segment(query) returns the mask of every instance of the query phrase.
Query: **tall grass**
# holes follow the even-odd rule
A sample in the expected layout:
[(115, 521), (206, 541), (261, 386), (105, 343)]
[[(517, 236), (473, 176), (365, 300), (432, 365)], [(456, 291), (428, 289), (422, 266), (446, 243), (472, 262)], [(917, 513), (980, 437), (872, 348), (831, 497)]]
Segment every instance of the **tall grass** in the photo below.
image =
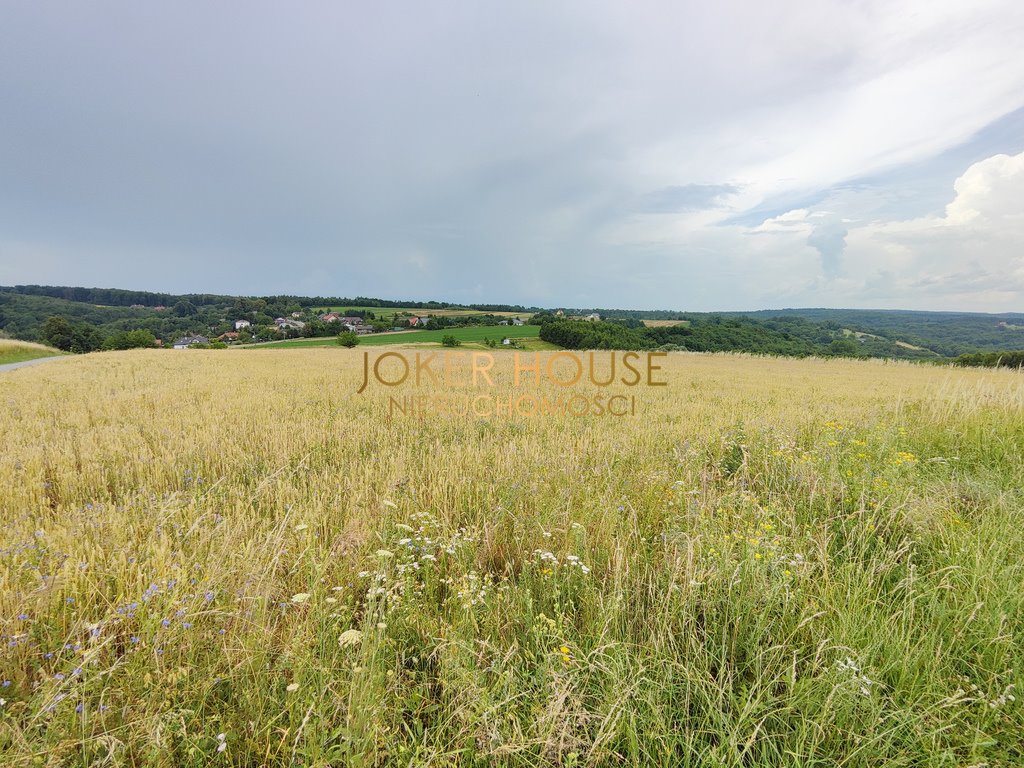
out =
[(65, 354), (59, 350), (42, 344), (0, 338), (0, 365), (25, 361), (45, 357), (55, 356)]
[(481, 419), (388, 417), (386, 393), (358, 395), (361, 350), (284, 350), (275, 355), (111, 353), (23, 371), (2, 382), (0, 480), (2, 619), (0, 762), (5, 765), (308, 765), (1010, 766), (1024, 764), (1020, 688), (1022, 611), (1024, 388), (1017, 372), (927, 368), (901, 364), (672, 354), (666, 364), (669, 387), (637, 390), (639, 414), (628, 418)]

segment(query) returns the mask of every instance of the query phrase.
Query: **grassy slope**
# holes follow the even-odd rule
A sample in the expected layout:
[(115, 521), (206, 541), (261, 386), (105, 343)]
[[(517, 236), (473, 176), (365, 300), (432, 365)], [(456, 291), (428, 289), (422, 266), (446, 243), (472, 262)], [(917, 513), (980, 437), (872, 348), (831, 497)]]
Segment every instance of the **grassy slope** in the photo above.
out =
[(40, 344), (11, 340), (0, 339), (0, 365), (65, 354), (60, 350)]
[[(358, 338), (360, 346), (376, 346), (396, 344), (425, 343), (440, 343), (444, 336), (450, 335), (464, 342), (482, 342), (486, 337), (500, 342), (503, 337), (516, 338), (535, 338), (539, 335), (540, 326), (497, 326), (474, 326), (436, 330), (428, 330), (365, 335)], [(298, 339), (254, 345), (251, 347), (263, 349), (291, 347), (325, 347), (337, 346), (336, 338)]]
[(670, 387), (632, 390), (642, 401), (636, 418), (387, 419), (384, 392), (357, 394), (361, 351), (324, 348), (277, 355), (172, 354), (144, 351), (78, 357), (57, 368), (39, 367), (5, 382), (0, 461), (0, 614), (4, 619), (0, 764), (24, 767), (43, 754), (53, 764), (534, 766), (538, 765), (845, 766), (1021, 765), (1024, 713), (1014, 697), (1024, 682), (1022, 558), (1024, 383), (1018, 373), (861, 362), (672, 354), (665, 364)]
[(488, 314), (504, 317), (520, 317), (525, 319), (531, 316), (531, 312), (517, 312), (491, 311), (468, 309), (439, 309), (404, 307), (366, 307), (350, 305), (341, 305), (338, 306), (313, 308), (316, 313), (335, 312), (343, 313), (347, 311), (368, 311), (379, 317), (389, 318), (396, 313), (401, 314), (406, 313), (418, 316), (434, 315), (447, 317), (466, 316)]

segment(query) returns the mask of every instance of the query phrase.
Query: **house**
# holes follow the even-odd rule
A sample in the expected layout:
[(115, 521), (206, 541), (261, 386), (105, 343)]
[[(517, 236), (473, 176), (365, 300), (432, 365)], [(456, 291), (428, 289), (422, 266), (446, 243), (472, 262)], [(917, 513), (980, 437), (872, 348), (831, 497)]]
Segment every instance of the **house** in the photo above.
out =
[(294, 312), (290, 314), (293, 319), (299, 319), (303, 316), (301, 312)]
[(346, 316), (340, 318), (340, 322), (344, 325), (359, 325), (363, 324), (364, 320), (362, 317), (356, 316)]
[(410, 317), (407, 324), (411, 327), (415, 327), (419, 326), (421, 321), (419, 317)]
[(600, 315), (595, 312), (584, 316), (585, 317), (582, 319), (593, 322), (596, 321), (600, 321)]
[(234, 322), (234, 327), (236, 331), (245, 328), (249, 328), (251, 325), (251, 321), (243, 319), (239, 319)]
[(174, 342), (173, 347), (175, 349), (186, 349), (194, 344), (205, 344), (209, 343), (209, 339), (207, 337), (199, 335), (193, 336), (186, 336), (179, 339)]
[(509, 321), (507, 320), (500, 320), (498, 324), (503, 326), (507, 326), (509, 323)]
[(158, 305), (154, 307), (155, 312), (156, 311), (164, 311), (166, 310), (166, 306), (162, 305)]
[(280, 330), (285, 328), (300, 329), (304, 328), (305, 324), (303, 321), (294, 319), (276, 318), (274, 322), (275, 326)]
[(337, 313), (333, 312), (329, 312), (324, 314), (319, 315), (319, 319), (323, 322), (342, 322), (342, 317)]
[(237, 331), (230, 331), (222, 334), (218, 339), (227, 342), (239, 340), (238, 339), (240, 335)]
[(523, 320), (522, 319), (518, 317), (514, 317), (512, 320), (512, 325), (515, 326), (522, 326), (525, 324)]

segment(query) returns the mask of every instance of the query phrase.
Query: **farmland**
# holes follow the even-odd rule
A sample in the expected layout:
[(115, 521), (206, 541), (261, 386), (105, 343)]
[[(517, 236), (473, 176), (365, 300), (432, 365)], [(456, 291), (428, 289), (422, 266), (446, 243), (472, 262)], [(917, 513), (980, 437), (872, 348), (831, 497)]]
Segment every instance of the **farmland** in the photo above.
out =
[[(500, 342), (502, 338), (523, 339), (537, 338), (540, 330), (539, 326), (508, 326), (494, 325), (492, 326), (471, 326), (432, 330), (422, 330), (363, 335), (359, 337), (359, 346), (377, 346), (386, 345), (428, 343), (439, 344), (445, 336), (451, 336), (465, 343), (482, 343), (486, 338)], [(310, 339), (298, 339), (255, 345), (251, 348), (268, 349), (279, 349), (287, 347), (328, 347), (337, 346), (337, 340), (333, 337)]]
[[(402, 315), (450, 317), (476, 316), (485, 313), (480, 310), (465, 308), (432, 308), (363, 306), (340, 305), (336, 306), (326, 306), (312, 309), (316, 313), (336, 312), (342, 314), (353, 312), (367, 312), (375, 314), (376, 316), (389, 318), (396, 314)], [(525, 320), (531, 316), (532, 312), (496, 311), (487, 311), (486, 313), (501, 317), (519, 317)]]
[[(406, 418), (388, 415), (388, 391), (357, 394), (364, 349), (282, 349), (276, 354), (138, 351), (102, 353), (0, 374), (5, 396), (0, 416), (1, 655), (0, 765), (738, 766), (1021, 765), (1024, 713), (1018, 700), (1024, 668), (1024, 524), (1024, 381), (1018, 371), (940, 368), (899, 363), (672, 353), (663, 360), (665, 387), (635, 387), (636, 417)], [(515, 390), (501, 374), (495, 390), (506, 397)]]

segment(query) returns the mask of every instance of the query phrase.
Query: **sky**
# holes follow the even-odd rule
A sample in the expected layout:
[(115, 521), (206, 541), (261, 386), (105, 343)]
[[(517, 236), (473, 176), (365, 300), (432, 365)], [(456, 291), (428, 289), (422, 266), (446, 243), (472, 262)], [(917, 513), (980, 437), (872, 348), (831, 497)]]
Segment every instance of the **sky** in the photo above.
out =
[(1024, 4), (1016, 0), (911, 0), (728, 2), (335, 2), (0, 2), (0, 285), (35, 283), (181, 292), (355, 296), (555, 307), (606, 307), (702, 311), (797, 307), (848, 307), (1024, 312)]

